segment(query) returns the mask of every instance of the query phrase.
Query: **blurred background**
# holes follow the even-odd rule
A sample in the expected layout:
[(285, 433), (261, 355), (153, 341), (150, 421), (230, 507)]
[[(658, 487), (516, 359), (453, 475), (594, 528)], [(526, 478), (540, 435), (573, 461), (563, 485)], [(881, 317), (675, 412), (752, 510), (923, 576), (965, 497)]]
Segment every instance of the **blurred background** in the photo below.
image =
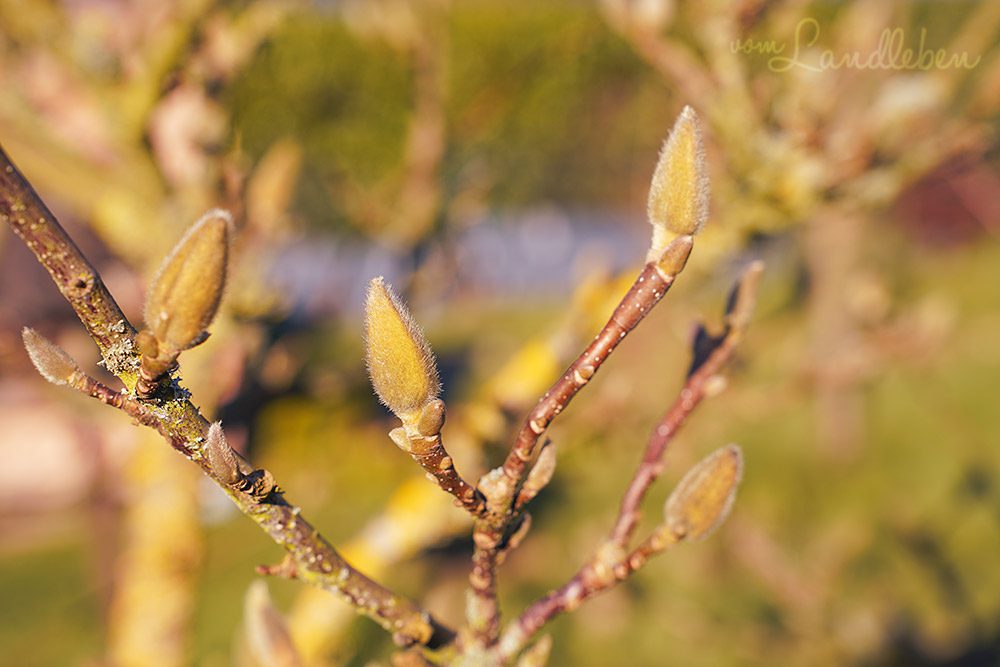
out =
[[(651, 527), (671, 486), (699, 457), (731, 441), (743, 445), (748, 467), (733, 516), (712, 539), (667, 553), (623, 585), (552, 624), (554, 665), (1000, 665), (1000, 309), (1000, 124), (1000, 2), (871, 2), (611, 0), (535, 2), (182, 0), (0, 0), (0, 141), (102, 274), (133, 323), (140, 323), (144, 284), (184, 229), (211, 205), (234, 211), (239, 231), (225, 309), (206, 344), (182, 355), (183, 379), (208, 417), (223, 420), (231, 442), (274, 472), (291, 498), (363, 570), (420, 599), (448, 621), (460, 619), (471, 546), (468, 521), (387, 439), (394, 422), (372, 395), (363, 366), (360, 303), (368, 279), (383, 274), (404, 294), (438, 354), (449, 412), (445, 441), (468, 477), (500, 462), (520, 417), (599, 328), (634, 277), (648, 246), (645, 195), (661, 142), (684, 103), (703, 118), (713, 188), (712, 217), (680, 282), (550, 431), (561, 456), (555, 481), (536, 501), (534, 529), (500, 574), (503, 608), (512, 613), (570, 576), (609, 529), (648, 434), (683, 382), (694, 323), (717, 325), (728, 286), (750, 258), (768, 262), (760, 307), (723, 394), (705, 403), (675, 441), (645, 514)], [(47, 276), (12, 233), (0, 230), (0, 656), (10, 665), (253, 665), (242, 616), (254, 565), (278, 561), (279, 550), (154, 434), (133, 427), (123, 415), (41, 381), (22, 350), (19, 330), (28, 324), (57, 341), (97, 375), (97, 351)], [(291, 582), (267, 582), (307, 665), (386, 664), (388, 637), (328, 595)]]

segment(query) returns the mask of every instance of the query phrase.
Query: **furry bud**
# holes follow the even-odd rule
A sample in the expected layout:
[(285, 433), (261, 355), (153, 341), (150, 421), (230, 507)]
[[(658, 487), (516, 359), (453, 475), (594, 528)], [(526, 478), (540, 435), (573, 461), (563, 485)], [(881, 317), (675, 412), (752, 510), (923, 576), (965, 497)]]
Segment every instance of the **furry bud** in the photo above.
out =
[(83, 375), (82, 371), (74, 360), (60, 347), (31, 328), (25, 327), (22, 331), (22, 337), (24, 345), (33, 364), (40, 374), (48, 381), (57, 385), (64, 385), (71, 384), (75, 376)]
[(187, 349), (203, 341), (207, 335), (206, 329), (214, 318), (220, 303), (226, 279), (230, 230), (232, 219), (228, 212), (216, 209), (207, 213), (191, 227), (167, 258), (152, 282), (147, 299), (144, 315), (148, 329), (153, 333), (162, 348), (177, 352)]
[(681, 480), (668, 499), (664, 507), (665, 527), (679, 538), (696, 541), (706, 537), (725, 520), (731, 508), (742, 475), (743, 461), (741, 449), (735, 445), (730, 445), (714, 452), (694, 466)]
[(440, 387), (435, 361), (430, 348), (420, 329), (404, 305), (382, 278), (378, 277), (371, 281), (366, 300), (366, 359), (372, 385), (381, 402), (406, 423), (419, 420), (423, 406), (438, 395)]
[(648, 260), (652, 261), (658, 258), (673, 237), (680, 235), (696, 235), (707, 221), (709, 202), (709, 181), (703, 148), (700, 123), (696, 114), (691, 107), (685, 106), (675, 123), (662, 149), (651, 182), (647, 208), (649, 220), (654, 229)]

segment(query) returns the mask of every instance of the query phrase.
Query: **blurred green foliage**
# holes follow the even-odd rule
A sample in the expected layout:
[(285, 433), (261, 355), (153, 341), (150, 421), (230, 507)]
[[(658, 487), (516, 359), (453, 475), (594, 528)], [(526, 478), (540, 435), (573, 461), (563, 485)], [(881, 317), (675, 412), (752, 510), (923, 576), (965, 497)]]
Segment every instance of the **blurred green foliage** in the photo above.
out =
[[(661, 80), (645, 68), (625, 42), (607, 30), (594, 6), (565, 2), (511, 8), (503, 3), (473, 3), (449, 11), (439, 36), (447, 63), (444, 100), (448, 129), (442, 179), (451, 191), (472, 177), (490, 183), (490, 205), (512, 208), (539, 201), (551, 201), (578, 207), (641, 203), (643, 188), (668, 119), (657, 113), (670, 97)], [(347, 178), (368, 186), (399, 176), (408, 120), (414, 103), (413, 78), (407, 54), (376, 35), (361, 35), (347, 28), (336, 15), (310, 14), (287, 21), (227, 95), (233, 114), (233, 134), (251, 155), (259, 156), (275, 141), (292, 135), (304, 145), (307, 166), (298, 204), (310, 223), (342, 228), (346, 215), (329, 186)], [(599, 131), (602, 141), (581, 140)], [(621, 186), (636, 181), (636, 191)]]

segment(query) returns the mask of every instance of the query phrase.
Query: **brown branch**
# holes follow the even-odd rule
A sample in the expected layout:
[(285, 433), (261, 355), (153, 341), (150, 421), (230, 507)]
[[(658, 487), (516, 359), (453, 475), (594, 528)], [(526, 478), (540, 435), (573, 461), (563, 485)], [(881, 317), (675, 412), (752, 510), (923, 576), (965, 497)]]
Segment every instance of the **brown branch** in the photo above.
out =
[[(235, 485), (213, 469), (203, 450), (208, 423), (175, 382), (162, 403), (142, 403), (130, 394), (119, 393), (82, 374), (76, 388), (122, 410), (142, 424), (158, 430), (172, 447), (194, 462), (231, 497), (243, 513), (247, 515), (294, 559), (298, 578), (335, 594), (393, 634), (394, 640), (401, 645), (419, 644), (434, 648), (451, 642), (455, 634), (411, 601), (374, 582), (352, 567), (301, 514), (300, 508), (288, 502), (269, 474), (259, 469), (241, 477)], [(97, 274), (27, 182), (0, 147), (0, 217), (10, 225), (48, 271), (101, 350), (109, 369), (133, 392), (138, 376), (139, 359), (132, 346), (135, 332)]]
[(131, 349), (131, 341), (135, 333), (97, 273), (0, 146), (0, 219), (6, 222), (36, 256), (49, 273), (61, 293), (70, 304), (100, 349), (110, 371), (115, 372), (111, 357), (118, 351)]
[(485, 510), (485, 502), (483, 496), (463, 478), (456, 468), (453, 460), (444, 447), (440, 435), (431, 436), (432, 443), (425, 449), (415, 445), (410, 455), (426, 472), (429, 480), (436, 482), (440, 488), (454, 497), (456, 505), (463, 508), (475, 517), (479, 515)]
[(672, 531), (668, 524), (661, 524), (650, 536), (631, 552), (627, 552), (628, 544), (638, 524), (641, 504), (649, 488), (662, 471), (662, 458), (673, 436), (703, 399), (710, 395), (712, 382), (722, 379), (719, 374), (731, 359), (746, 330), (754, 306), (763, 264), (758, 261), (749, 266), (732, 292), (727, 303), (722, 334), (716, 337), (708, 336), (701, 327), (693, 345), (693, 361), (687, 380), (677, 399), (654, 430), (647, 444), (643, 458), (623, 498), (618, 517), (609, 537), (590, 560), (565, 584), (529, 606), (503, 634), (496, 649), (501, 661), (512, 659), (541, 627), (559, 613), (574, 610), (587, 599), (616, 585), (646, 564), (650, 558), (685, 538), (685, 533)]
[[(622, 499), (618, 516), (610, 535), (610, 540), (622, 547), (626, 547), (638, 524), (641, 514), (641, 504), (648, 490), (662, 472), (663, 466), (662, 460), (669, 443), (688, 417), (711, 391), (713, 383), (722, 379), (719, 375), (729, 362), (742, 339), (753, 302), (757, 285), (763, 266), (760, 262), (756, 262), (748, 268), (736, 289), (728, 307), (726, 327), (722, 335), (710, 341), (713, 345), (709, 351), (695, 349), (693, 368), (674, 403), (655, 428), (649, 439), (641, 462)], [(734, 322), (732, 316), (739, 309), (740, 321)]]
[(444, 446), (441, 433), (445, 417), (445, 403), (439, 399), (431, 399), (424, 407), (420, 418), (415, 422), (392, 430), (389, 435), (395, 444), (409, 455), (425, 472), (429, 480), (454, 497), (456, 505), (463, 508), (475, 517), (481, 515), (485, 509), (485, 498), (462, 477)]
[(476, 521), (474, 528), (474, 550), (467, 615), (474, 642), (479, 645), (489, 646), (496, 640), (499, 624), (499, 607), (496, 597), (496, 569), (513, 527), (519, 527), (522, 507), (517, 506), (516, 500), (528, 473), (528, 464), (534, 457), (539, 441), (550, 424), (589, 381), (626, 336), (652, 309), (664, 296), (683, 267), (691, 251), (693, 240), (691, 236), (680, 236), (667, 248), (659, 259), (647, 263), (598, 335), (536, 404), (519, 431), (513, 447), (502, 466), (490, 472), (480, 480), (479, 487), (487, 501), (487, 512)]
[(495, 649), (499, 664), (506, 664), (520, 652), (535, 633), (559, 613), (575, 611), (584, 601), (617, 585), (645, 565), (649, 559), (671, 547), (684, 538), (661, 526), (634, 550), (628, 553), (612, 547), (609, 542), (565, 584), (532, 604), (505, 630)]
[(546, 393), (527, 417), (518, 434), (514, 445), (503, 465), (503, 475), (513, 488), (521, 484), (526, 473), (527, 464), (532, 458), (539, 440), (555, 417), (561, 413), (575, 396), (590, 380), (625, 337), (663, 297), (673, 283), (674, 277), (665, 275), (654, 262), (650, 262), (644, 268), (595, 339), (570, 366), (563, 375)]

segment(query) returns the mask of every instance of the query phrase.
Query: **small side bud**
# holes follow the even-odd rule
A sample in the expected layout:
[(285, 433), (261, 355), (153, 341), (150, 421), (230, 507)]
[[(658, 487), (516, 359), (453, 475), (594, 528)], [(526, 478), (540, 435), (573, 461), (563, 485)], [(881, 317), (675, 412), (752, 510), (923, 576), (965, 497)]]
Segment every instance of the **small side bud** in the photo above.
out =
[(393, 443), (403, 451), (407, 453), (413, 453), (413, 445), (404, 427), (398, 427), (393, 429), (389, 432), (389, 436)]
[(542, 448), (534, 465), (530, 471), (523, 485), (519, 495), (518, 504), (522, 506), (537, 496), (540, 491), (549, 484), (555, 472), (557, 456), (555, 444), (548, 443)]
[(206, 457), (212, 470), (218, 478), (226, 484), (232, 486), (238, 483), (243, 477), (236, 454), (227, 442), (221, 426), (221, 422), (215, 422), (210, 425), (207, 436), (204, 448)]
[(438, 435), (443, 427), (446, 415), (446, 408), (444, 402), (437, 397), (428, 401), (423, 407), (418, 421), (416, 425), (417, 432), (422, 436), (428, 437)]
[(727, 326), (737, 331), (744, 331), (749, 324), (756, 304), (757, 293), (764, 268), (764, 262), (757, 260), (749, 265), (730, 295), (725, 312), (725, 322)]
[(379, 276), (371, 281), (366, 300), (366, 358), (372, 385), (381, 402), (406, 423), (420, 419), (420, 411), (427, 402), (437, 397), (440, 387), (435, 361), (430, 348), (420, 329), (404, 305)]
[(689, 235), (684, 235), (676, 238), (671, 241), (656, 260), (658, 269), (664, 276), (671, 277), (675, 277), (683, 271), (693, 249), (693, 237)]
[(517, 663), (517, 667), (544, 667), (548, 665), (552, 644), (552, 640), (551, 635), (545, 634), (535, 644), (530, 647), (522, 654)]
[(57, 385), (67, 385), (73, 383), (74, 377), (83, 375), (82, 371), (73, 358), (60, 347), (31, 328), (25, 327), (22, 331), (22, 337), (24, 345), (33, 364), (39, 373), (48, 381)]
[(148, 295), (144, 314), (147, 326), (163, 348), (177, 352), (196, 346), (207, 337), (206, 329), (214, 318), (219, 306), (226, 282), (230, 229), (232, 218), (228, 212), (216, 209), (207, 213), (192, 226), (167, 258), (152, 282)]
[(714, 452), (697, 464), (683, 477), (666, 502), (664, 510), (666, 528), (679, 538), (694, 541), (704, 539), (725, 520), (731, 508), (742, 475), (743, 461), (741, 449), (735, 445), (730, 445)]
[(144, 329), (137, 333), (134, 342), (136, 350), (144, 357), (154, 359), (158, 357), (159, 353), (159, 346), (154, 334), (148, 330)]
[(648, 260), (652, 261), (658, 258), (672, 238), (679, 235), (696, 235), (707, 221), (709, 202), (709, 182), (702, 141), (700, 122), (691, 106), (685, 106), (675, 123), (663, 147), (652, 178), (647, 207), (648, 217), (654, 229)]

